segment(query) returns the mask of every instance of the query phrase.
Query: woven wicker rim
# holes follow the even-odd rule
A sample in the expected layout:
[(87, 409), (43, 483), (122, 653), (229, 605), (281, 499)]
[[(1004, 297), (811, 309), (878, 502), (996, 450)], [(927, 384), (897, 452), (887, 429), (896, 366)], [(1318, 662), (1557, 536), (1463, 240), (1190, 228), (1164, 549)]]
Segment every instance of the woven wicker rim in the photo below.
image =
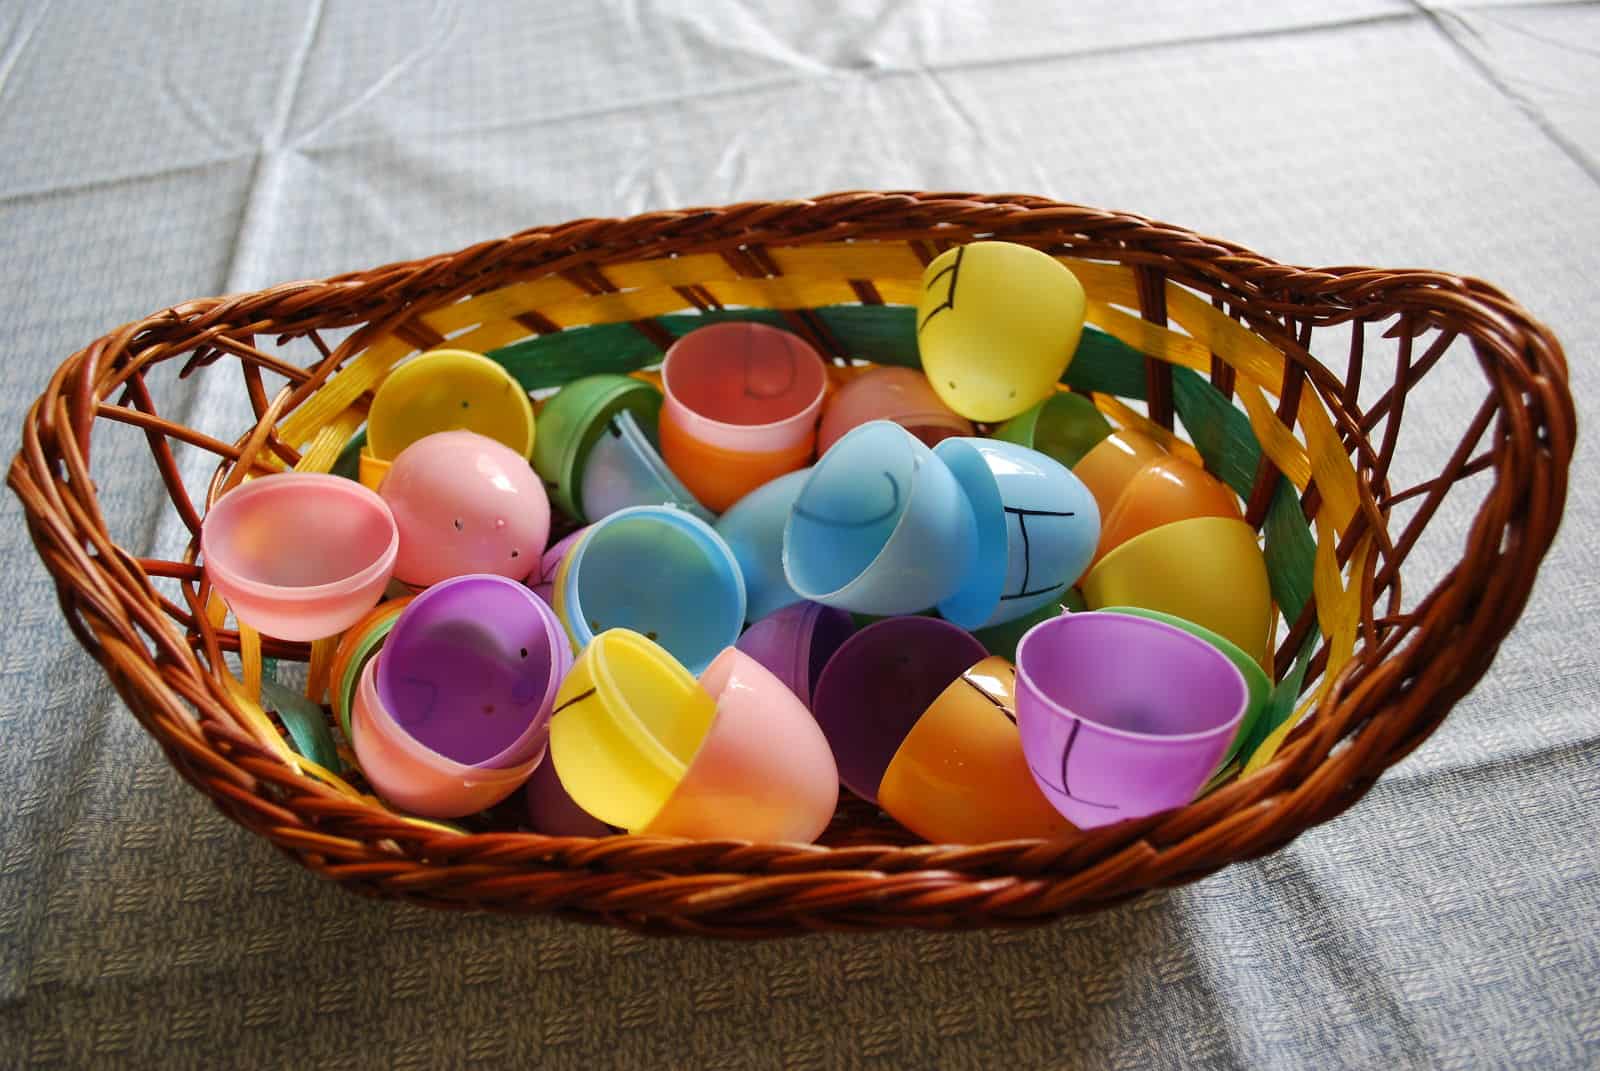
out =
[[(176, 306), (111, 332), (63, 362), (29, 413), (9, 476), (71, 627), (181, 774), (231, 816), (315, 871), (360, 892), (443, 906), (560, 913), (648, 930), (747, 936), (905, 925), (955, 927), (1030, 923), (1106, 905), (1268, 852), (1359, 800), (1381, 772), (1419, 744), (1487, 668), (1522, 607), (1560, 518), (1576, 428), (1563, 354), (1551, 333), (1490, 284), (1437, 272), (1285, 267), (1232, 244), (1131, 215), (1015, 195), (850, 192), (806, 201), (742, 204), (543, 227), (444, 256)], [(845, 803), (821, 846), (696, 843), (640, 836), (587, 839), (459, 830), (392, 814), (368, 797), (346, 794), (290, 749), (250, 698), (262, 654), (317, 659), (317, 651), (228, 631), (211, 619), (193, 545), (182, 560), (142, 558), (116, 544), (104, 525), (90, 472), (91, 438), (99, 421), (140, 428), (182, 520), (195, 533), (202, 510), (181, 486), (172, 443), (221, 457), (207, 502), (251, 472), (330, 466), (371, 394), (350, 375), (438, 344), (491, 350), (587, 323), (622, 323), (660, 351), (685, 320), (733, 305), (779, 307), (783, 322), (835, 357), (829, 310), (840, 302), (905, 303), (904, 253), (924, 264), (948, 245), (985, 236), (1022, 242), (1082, 264), (1088, 289), (1116, 288), (1090, 319), (1149, 353), (1142, 390), (1153, 430), (1170, 428), (1190, 370), (1245, 407), (1264, 452), (1247, 497), (1247, 521), (1269, 525), (1284, 458), (1297, 512), (1318, 526), (1318, 555), (1349, 573), (1353, 618), (1321, 622), (1323, 590), (1308, 600), (1278, 648), (1275, 678), (1283, 678), (1307, 636), (1325, 635), (1310, 663), (1313, 708), (1268, 763), (1183, 809), (1057, 841), (958, 846), (917, 844), (864, 805)], [(1405, 488), (1389, 486), (1408, 396), (1461, 339), (1484, 372), (1485, 394), (1440, 473)], [(258, 422), (231, 444), (160, 416), (144, 376), (178, 357), (186, 375), (237, 361)], [(1400, 602), (1400, 570), (1451, 489), (1481, 473), (1490, 474), (1455, 568), (1409, 608)], [(1356, 479), (1343, 530), (1328, 528), (1331, 459), (1305, 451), (1320, 421)], [(1169, 314), (1193, 316), (1208, 306), (1238, 329), (1208, 336), (1224, 353), (1167, 328)], [(1342, 376), (1309, 354), (1313, 331), (1353, 325)], [(1368, 405), (1358, 388), (1382, 344), (1393, 348), (1393, 381)], [(1259, 380), (1256, 341), (1276, 352), (1280, 373)], [(271, 337), (311, 359), (305, 368), (256, 344)], [(242, 651), (244, 686), (226, 679), (224, 650)], [(498, 301), (507, 314), (490, 323), (473, 300)], [(563, 371), (547, 357), (522, 380)], [(320, 332), (357, 327), (336, 349)], [(182, 604), (156, 588), (176, 580)], [(1096, 402), (1135, 419), (1114, 397)], [(269, 395), (265, 373), (288, 383)]]

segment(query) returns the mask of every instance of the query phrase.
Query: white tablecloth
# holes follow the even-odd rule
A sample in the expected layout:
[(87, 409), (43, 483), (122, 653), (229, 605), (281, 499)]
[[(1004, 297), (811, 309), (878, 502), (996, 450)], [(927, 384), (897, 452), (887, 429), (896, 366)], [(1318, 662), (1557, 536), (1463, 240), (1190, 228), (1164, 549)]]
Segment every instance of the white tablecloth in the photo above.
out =
[[(861, 187), (1024, 191), (1138, 212), (1237, 240), (1289, 263), (1419, 265), (1485, 276), (1556, 328), (1567, 348), (1583, 421), (1594, 419), (1600, 273), (1600, 8), (1587, 4), (1425, 6), (1399, 0), (938, 5), (878, 0), (833, 5), (725, 0), (361, 4), (336, 0), (118, 5), (16, 0), (0, 9), (0, 401), (10, 433), (61, 359), (108, 328), (178, 300), (444, 251), (540, 222)], [(65, 628), (12, 497), (0, 503), (0, 547), (7, 565), (0, 671), (0, 1065), (859, 1067), (1585, 1066), (1600, 1062), (1600, 703), (1596, 696), (1600, 566), (1589, 534), (1600, 514), (1588, 445), (1579, 452), (1563, 536), (1489, 678), (1354, 810), (1268, 858), (1120, 909), (1026, 933), (836, 935), (760, 945), (652, 940), (564, 923), (438, 914), (352, 898), (293, 866), (181, 784)], [(167, 539), (141, 435), (97, 439), (95, 464), (112, 533), (138, 550)], [(1419, 426), (1445, 448), (1477, 372), (1467, 363), (1440, 372)], [(162, 403), (224, 429), (238, 426), (234, 383), (173, 387)]]

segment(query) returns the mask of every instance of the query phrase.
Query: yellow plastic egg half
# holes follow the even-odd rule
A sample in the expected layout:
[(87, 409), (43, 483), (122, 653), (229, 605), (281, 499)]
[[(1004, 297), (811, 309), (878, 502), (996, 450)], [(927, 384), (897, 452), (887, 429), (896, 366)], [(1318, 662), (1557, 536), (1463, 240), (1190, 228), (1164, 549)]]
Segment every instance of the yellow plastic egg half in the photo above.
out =
[(1085, 319), (1086, 297), (1081, 283), (1068, 268), (1041, 251), (1014, 243), (985, 241), (955, 247), (938, 256), (925, 269), (918, 309), (918, 344), (924, 370), (940, 399), (958, 414), (972, 420), (991, 423), (1008, 420), (1048, 397), (1075, 354)]

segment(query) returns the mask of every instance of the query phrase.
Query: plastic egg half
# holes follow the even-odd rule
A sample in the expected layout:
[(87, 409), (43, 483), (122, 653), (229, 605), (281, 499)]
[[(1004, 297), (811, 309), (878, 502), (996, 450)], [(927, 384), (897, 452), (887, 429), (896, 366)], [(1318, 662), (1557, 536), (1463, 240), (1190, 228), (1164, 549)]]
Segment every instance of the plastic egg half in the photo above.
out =
[(401, 451), (378, 490), (395, 516), (401, 541), (394, 575), (408, 584), (425, 586), (459, 575), (489, 573), (522, 580), (538, 566), (549, 534), (550, 511), (547, 493), (524, 457), (504, 445), (469, 431), (449, 431), (427, 436)]
[(922, 365), (935, 392), (955, 412), (974, 421), (997, 422), (1016, 416), (1049, 396), (1075, 354), (1086, 315), (1086, 294), (1077, 277), (1062, 264), (1039, 250), (1007, 242), (976, 242), (946, 251), (925, 268), (918, 307), (917, 336)]

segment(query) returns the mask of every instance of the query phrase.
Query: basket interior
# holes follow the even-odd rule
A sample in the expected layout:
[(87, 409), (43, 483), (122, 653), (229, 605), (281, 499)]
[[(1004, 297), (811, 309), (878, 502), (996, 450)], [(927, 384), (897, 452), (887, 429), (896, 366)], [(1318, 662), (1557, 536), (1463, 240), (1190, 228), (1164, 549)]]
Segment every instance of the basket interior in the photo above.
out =
[[(536, 395), (591, 372), (647, 373), (675, 337), (719, 319), (761, 320), (803, 334), (847, 376), (863, 362), (917, 366), (914, 311), (923, 266), (949, 244), (991, 234), (974, 228), (851, 228), (840, 223), (752, 240), (750, 223), (726, 231), (619, 246), (559, 231), (340, 280), (246, 297), (279, 305), (270, 316), (224, 300), (150, 319), (110, 338), (117, 359), (83, 374), (94, 420), (83, 420), (81, 475), (68, 459), (65, 483), (81, 481), (104, 437), (141, 435), (154, 463), (120, 493), (165, 492), (175, 507), (160, 533), (109, 533), (95, 552), (129, 589), (119, 627), (68, 617), (93, 651), (111, 636), (142, 653), (150, 680), (123, 673), (118, 687), (182, 772), (255, 828), (278, 807), (277, 842), (325, 872), (395, 859), (437, 861), (496, 845), (511, 866), (648, 870), (653, 838), (558, 839), (517, 832), (510, 811), (447, 824), (389, 812), (353, 774), (307, 761), (259, 700), (263, 672), (320, 696), (333, 644), (283, 644), (235, 628), (196, 564), (198, 523), (207, 503), (247, 475), (286, 468), (352, 474), (367, 405), (386, 370), (414, 353), (446, 344), (489, 354)], [(1152, 879), (1171, 882), (1265, 850), (1353, 802), (1382, 768), (1425, 737), (1442, 714), (1384, 720), (1385, 710), (1453, 640), (1428, 624), (1442, 613), (1485, 635), (1508, 628), (1527, 593), (1514, 576), (1466, 591), (1459, 579), (1520, 537), (1547, 546), (1556, 517), (1490, 510), (1520, 437), (1512, 397), (1538, 389), (1537, 378), (1509, 358), (1492, 291), (1466, 310), (1467, 281), (1407, 283), (1404, 273), (1315, 277), (1212, 245), (1188, 257), (1161, 251), (1180, 239), (1091, 238), (1069, 232), (992, 234), (1038, 246), (1064, 261), (1086, 286), (1090, 326), (1062, 386), (1088, 395), (1115, 423), (1136, 427), (1204, 465), (1243, 497), (1247, 520), (1261, 532), (1278, 614), (1273, 717), (1200, 801), (1176, 812), (1085, 834), (1081, 844), (945, 850), (939, 864), (961, 873), (1096, 873), (1095, 883), (1058, 886), (1045, 911), (1122, 892), (1110, 861), (1131, 844), (1196, 844), (1201, 831), (1318, 777), (1335, 785), (1290, 819), (1242, 841), (1215, 838)], [(798, 854), (831, 866), (926, 867), (931, 851), (873, 808), (846, 802), (819, 846)], [(1427, 402), (1427, 373), (1445, 359), (1476, 360), (1486, 373), (1475, 413), (1440, 413)], [(671, 863), (690, 870), (771, 871), (778, 854), (730, 855), (726, 846), (691, 855), (679, 844)], [(182, 413), (163, 413), (161, 378), (205, 374), (217, 403)], [(1456, 681), (1438, 690), (1452, 700), (1486, 668), (1494, 642), (1449, 654)], [(1428, 539), (1446, 548), (1425, 558), (1454, 563), (1417, 578), (1406, 564)], [(1403, 422), (1426, 425), (1418, 438), (1448, 448), (1409, 450)], [(523, 888), (520, 906), (551, 907)]]

